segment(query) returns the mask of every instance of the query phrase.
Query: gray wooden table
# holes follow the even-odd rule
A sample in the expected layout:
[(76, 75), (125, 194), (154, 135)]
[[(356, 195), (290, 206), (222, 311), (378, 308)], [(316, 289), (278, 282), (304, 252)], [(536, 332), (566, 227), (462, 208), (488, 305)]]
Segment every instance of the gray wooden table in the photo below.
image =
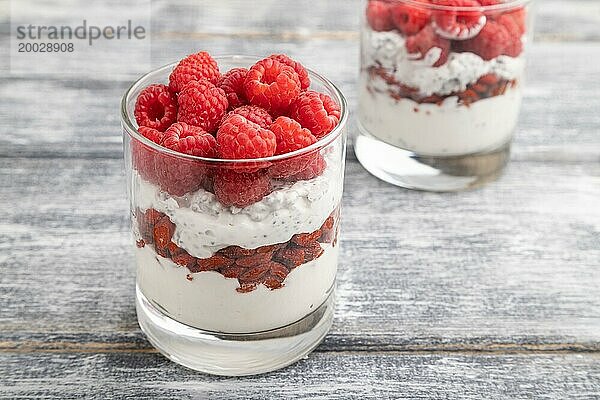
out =
[[(190, 371), (166, 360), (149, 345), (137, 326), (134, 305), (134, 283), (125, 194), (118, 106), (121, 94), (136, 76), (132, 65), (120, 65), (118, 55), (105, 60), (110, 75), (22, 76), (9, 73), (5, 62), (0, 68), (0, 398), (281, 398), (517, 398), (575, 399), (600, 398), (600, 45), (600, 0), (539, 0), (535, 44), (530, 55), (527, 89), (511, 163), (501, 180), (477, 191), (447, 195), (415, 192), (395, 188), (368, 175), (349, 150), (343, 210), (342, 253), (338, 284), (338, 306), (334, 326), (322, 345), (306, 359), (286, 369), (259, 377), (217, 378)], [(203, 48), (215, 53), (267, 54), (284, 51), (333, 79), (355, 107), (359, 1), (169, 1), (152, 2), (152, 64), (156, 67)], [(8, 49), (8, 2), (0, 2), (0, 58), (6, 60)], [(50, 14), (57, 0), (39, 2)]]

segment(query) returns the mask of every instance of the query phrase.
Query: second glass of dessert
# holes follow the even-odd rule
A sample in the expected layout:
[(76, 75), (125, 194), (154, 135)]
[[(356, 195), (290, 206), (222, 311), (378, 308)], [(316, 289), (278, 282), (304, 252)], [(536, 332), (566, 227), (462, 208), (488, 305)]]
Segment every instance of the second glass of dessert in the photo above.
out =
[(355, 151), (359, 160), (370, 172), (384, 180), (403, 187), (436, 191), (449, 191), (475, 187), (491, 180), (498, 176), (508, 161), (510, 146), (520, 110), (525, 64), (525, 50), (531, 29), (529, 0), (367, 0), (365, 4), (361, 40), (361, 66), (359, 88), (359, 133), (355, 142)]
[(137, 309), (140, 326), (153, 345), (174, 361), (197, 370), (220, 375), (244, 375), (261, 373), (281, 368), (305, 356), (319, 344), (331, 326), (339, 247), (337, 241), (345, 155), (345, 125), (348, 113), (343, 96), (332, 83), (283, 54), (260, 59), (238, 56), (214, 57), (202, 51), (141, 77), (124, 96), (122, 111), (126, 160), (137, 271)]

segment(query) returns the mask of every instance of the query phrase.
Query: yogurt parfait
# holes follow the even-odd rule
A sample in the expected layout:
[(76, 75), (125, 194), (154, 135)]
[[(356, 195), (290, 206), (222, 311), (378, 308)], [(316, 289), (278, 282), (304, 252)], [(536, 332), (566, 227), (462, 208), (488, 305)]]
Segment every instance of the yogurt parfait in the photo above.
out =
[(137, 307), (139, 324), (153, 345), (174, 361), (201, 371), (223, 375), (242, 375), (260, 373), (283, 367), (306, 355), (321, 341), (331, 325), (339, 247), (337, 242), (344, 169), (346, 104), (340, 92), (330, 82), (284, 54), (276, 54), (259, 60), (242, 56), (214, 57), (203, 51), (143, 76), (126, 94), (123, 101), (123, 121), (137, 276)]
[(371, 0), (366, 2), (362, 32), (361, 65), (359, 88), (359, 117), (360, 133), (354, 145), (359, 159), (373, 174), (398, 185), (429, 190), (455, 190), (476, 186), (496, 176), (505, 165), (520, 109), (525, 65), (524, 50), (527, 44), (529, 7), (527, 1), (473, 0)]

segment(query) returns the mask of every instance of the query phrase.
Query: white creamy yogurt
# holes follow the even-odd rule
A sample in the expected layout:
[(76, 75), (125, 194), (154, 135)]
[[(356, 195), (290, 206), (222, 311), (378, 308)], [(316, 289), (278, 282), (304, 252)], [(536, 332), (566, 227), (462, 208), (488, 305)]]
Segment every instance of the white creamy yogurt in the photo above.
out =
[(216, 272), (203, 272), (192, 274), (193, 278), (190, 282), (186, 277), (190, 273), (186, 268), (178, 266), (170, 260), (159, 256), (148, 246), (135, 249), (137, 265), (137, 284), (144, 296), (160, 309), (179, 322), (204, 330), (233, 333), (244, 333), (257, 332), (282, 327), (301, 319), (320, 306), (328, 297), (336, 276), (339, 246), (333, 247), (327, 245), (322, 256), (292, 270), (285, 280), (282, 288), (271, 290), (261, 285), (254, 291), (247, 293), (239, 293), (235, 290), (239, 286), (236, 279), (228, 279)]
[(251, 249), (267, 245), (286, 242), (295, 234), (313, 232), (319, 228), (338, 205), (341, 199), (343, 184), (339, 169), (338, 153), (326, 156), (327, 166), (323, 174), (313, 179), (284, 185), (266, 196), (260, 201), (242, 209), (235, 207), (226, 207), (219, 203), (215, 195), (202, 189), (183, 197), (174, 197), (163, 191), (157, 186), (145, 180), (133, 170), (132, 187), (134, 207), (143, 211), (152, 208), (166, 214), (176, 226), (173, 242), (193, 256), (200, 258), (209, 258), (218, 250), (233, 245)]
[(380, 65), (394, 75), (395, 79), (405, 85), (418, 89), (420, 94), (424, 97), (434, 94), (443, 95), (466, 90), (467, 85), (474, 83), (482, 76), (491, 73), (507, 80), (520, 79), (524, 73), (525, 61), (523, 57), (500, 56), (488, 61), (473, 53), (468, 52), (460, 53), (451, 52), (448, 59), (444, 65), (437, 67), (431, 67), (439, 58), (442, 51), (438, 48), (432, 48), (422, 60), (417, 60), (406, 50), (404, 37), (395, 31), (383, 32), (370, 31), (363, 47), (366, 59), (366, 66)]
[[(517, 122), (522, 95), (520, 87), (507, 88), (505, 94), (477, 101), (467, 106), (458, 103), (455, 96), (445, 99), (441, 105), (433, 104), (419, 104), (409, 99), (396, 100), (389, 96), (388, 92), (368, 91), (366, 81), (369, 77), (363, 74), (360, 90), (359, 120), (365, 129), (374, 136), (387, 143), (422, 155), (439, 156), (465, 155), (495, 149), (510, 140)], [(381, 85), (386, 85), (382, 80)]]

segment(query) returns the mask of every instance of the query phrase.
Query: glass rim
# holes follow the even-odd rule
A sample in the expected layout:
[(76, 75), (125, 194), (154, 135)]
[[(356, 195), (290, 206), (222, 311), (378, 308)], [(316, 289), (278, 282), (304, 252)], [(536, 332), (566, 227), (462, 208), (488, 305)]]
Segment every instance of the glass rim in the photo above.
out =
[[(326, 87), (334, 96), (334, 100), (340, 107), (340, 118), (336, 127), (328, 134), (307, 147), (287, 153), (268, 157), (248, 159), (227, 159), (202, 157), (185, 154), (163, 147), (141, 135), (136, 127), (135, 118), (126, 108), (131, 94), (141, 87), (145, 80), (151, 76), (174, 68), (179, 62), (173, 62), (152, 70), (138, 78), (126, 91), (121, 100), (121, 124), (129, 136), (159, 152), (190, 160), (212, 163), (235, 164), (248, 164), (260, 162), (271, 162), (285, 160), (320, 150), (335, 141), (343, 132), (348, 119), (348, 108), (346, 99), (342, 92), (328, 79), (308, 68), (306, 69), (312, 82), (313, 78)], [(239, 55), (222, 55), (213, 57), (217, 62), (221, 60), (240, 61), (248, 61), (250, 65), (264, 58), (259, 56)]]
[(534, 0), (509, 0), (493, 5), (486, 5), (477, 7), (461, 6), (452, 6), (439, 4), (425, 3), (418, 0), (385, 0), (391, 3), (397, 2), (412, 5), (416, 7), (440, 11), (450, 11), (471, 12), (475, 11), (484, 12), (503, 11), (512, 10), (524, 6), (533, 1)]

